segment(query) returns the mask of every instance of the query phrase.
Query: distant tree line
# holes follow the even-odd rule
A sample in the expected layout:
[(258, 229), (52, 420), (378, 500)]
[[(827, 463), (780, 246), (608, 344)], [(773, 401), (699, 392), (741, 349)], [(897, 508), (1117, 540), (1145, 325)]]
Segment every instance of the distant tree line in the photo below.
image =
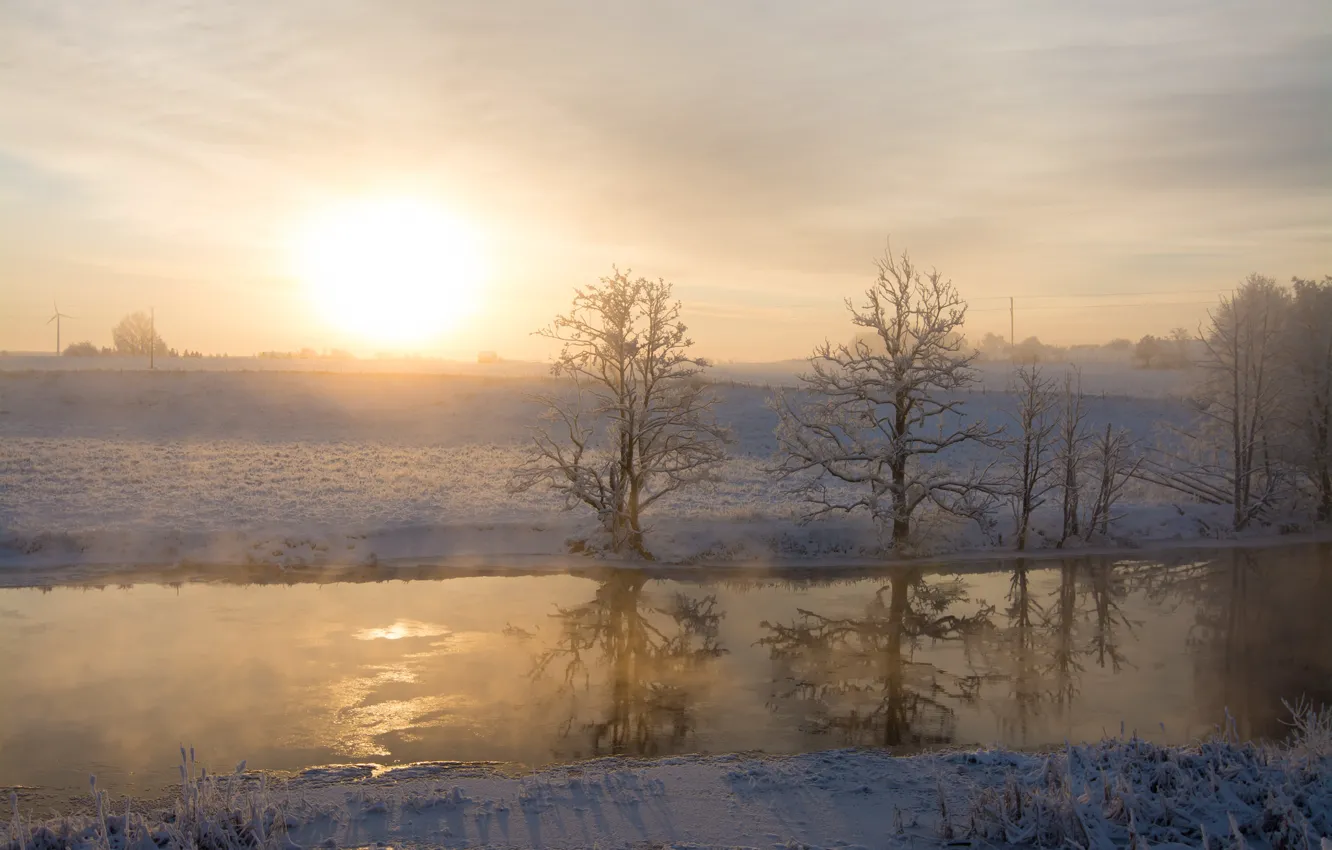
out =
[[(1006, 507), (1014, 519), (1014, 547), (1026, 549), (1034, 512), (1052, 502), (1063, 516), (1054, 544), (1104, 537), (1116, 519), (1116, 507), (1130, 480), (1152, 481), (1200, 501), (1234, 505), (1233, 528), (1312, 506), (1319, 520), (1332, 519), (1332, 281), (1295, 280), (1290, 289), (1254, 275), (1232, 297), (1223, 298), (1198, 337), (1176, 330), (1167, 340), (1113, 341), (1105, 347), (1134, 354), (1144, 369), (1189, 362), (1200, 375), (1193, 404), (1200, 417), (1187, 458), (1144, 449), (1113, 424), (1091, 431), (1077, 371), (1049, 377), (1040, 364), (1046, 353), (1034, 337), (1008, 353), (1016, 364), (1005, 423), (968, 419), (964, 391), (976, 382), (973, 364), (1004, 340), (991, 333), (974, 349), (960, 335), (968, 305), (942, 274), (887, 251), (862, 301), (845, 301), (857, 334), (849, 343), (816, 346), (797, 393), (779, 392), (770, 402), (778, 417), (778, 455), (769, 470), (775, 481), (806, 501), (802, 521), (861, 513), (870, 516), (885, 553), (908, 548), (924, 513), (973, 522), (993, 536), (997, 514)], [(713, 415), (718, 400), (704, 376), (710, 364), (695, 354), (670, 284), (618, 272), (576, 292), (572, 309), (539, 333), (563, 344), (552, 370), (570, 381), (539, 399), (547, 409), (526, 461), (510, 479), (514, 491), (546, 486), (563, 496), (568, 508), (583, 507), (597, 515), (603, 536), (571, 542), (575, 551), (602, 549), (651, 558), (643, 516), (658, 499), (717, 479), (731, 435)], [(990, 448), (989, 462), (967, 466), (947, 462), (969, 443)]]
[(330, 349), (321, 353), (312, 348), (305, 347), (297, 351), (261, 351), (257, 356), (262, 359), (295, 359), (308, 360), (312, 359), (333, 360), (351, 360), (356, 359), (354, 353), (341, 349)]
[(1171, 370), (1187, 368), (1200, 353), (1200, 346), (1195, 334), (1183, 328), (1176, 328), (1166, 337), (1145, 334), (1136, 344), (1125, 338), (1117, 338), (1103, 344), (1079, 344), (1061, 346), (1044, 343), (1036, 336), (1031, 336), (1013, 345), (1002, 335), (992, 332), (985, 333), (977, 347), (978, 361), (1009, 362), (1021, 365), (1067, 362), (1097, 351), (1113, 353), (1128, 358), (1135, 368)]
[[(169, 346), (155, 328), (152, 317), (142, 311), (126, 314), (111, 330), (113, 345), (99, 348), (90, 341), (75, 342), (65, 347), (61, 354), (72, 357), (124, 356), (147, 356), (151, 353), (158, 358), (204, 358), (202, 351), (186, 349), (181, 351)], [(260, 352), (257, 356), (263, 359), (303, 359), (348, 360), (356, 359), (353, 354), (343, 349), (332, 349), (321, 352), (308, 347), (292, 352), (270, 351)]]
[(142, 310), (125, 315), (111, 330), (113, 346), (100, 348), (87, 341), (70, 344), (61, 353), (65, 356), (83, 357), (124, 355), (131, 356), (147, 356), (151, 354), (157, 357), (203, 357), (202, 352), (187, 350), (183, 352), (168, 346), (160, 334), (156, 332), (152, 318)]

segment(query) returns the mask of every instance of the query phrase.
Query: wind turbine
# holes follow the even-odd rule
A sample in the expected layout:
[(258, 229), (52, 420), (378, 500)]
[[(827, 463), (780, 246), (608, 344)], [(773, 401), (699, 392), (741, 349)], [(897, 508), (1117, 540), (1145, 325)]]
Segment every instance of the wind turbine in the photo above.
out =
[(61, 328), (61, 318), (76, 318), (60, 312), (57, 305), (53, 300), (53, 306), (55, 310), (54, 314), (47, 322), (48, 325), (54, 321), (57, 327), (56, 348), (56, 353), (58, 356), (61, 352), (60, 344)]

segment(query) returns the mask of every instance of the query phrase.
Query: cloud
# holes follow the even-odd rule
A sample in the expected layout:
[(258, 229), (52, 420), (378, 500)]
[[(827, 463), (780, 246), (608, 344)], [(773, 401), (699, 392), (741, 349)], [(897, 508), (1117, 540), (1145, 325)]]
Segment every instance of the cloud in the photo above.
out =
[[(29, 175), (20, 193), (97, 218), (101, 228), (158, 240), (246, 245), (266, 225), (313, 198), (388, 182), (422, 181), (492, 220), (516, 242), (565, 241), (642, 268), (645, 261), (699, 275), (787, 273), (792, 288), (813, 273), (862, 276), (889, 233), (927, 262), (997, 281), (1030, 275), (1034, 257), (1049, 262), (1051, 279), (1095, 278), (1119, 256), (1216, 253), (1219, 241), (1241, 244), (1237, 264), (1290, 252), (1303, 262), (1332, 260), (1326, 213), (1332, 197), (1332, 19), (1321, 0), (1270, 3), (1137, 0), (1113, 4), (947, 2), (927, 5), (873, 0), (735, 2), (441, 2), (150, 0), (90, 4), (65, 0), (9, 0), (0, 11), (0, 156)], [(33, 188), (45, 179), (72, 187), (61, 194)]]

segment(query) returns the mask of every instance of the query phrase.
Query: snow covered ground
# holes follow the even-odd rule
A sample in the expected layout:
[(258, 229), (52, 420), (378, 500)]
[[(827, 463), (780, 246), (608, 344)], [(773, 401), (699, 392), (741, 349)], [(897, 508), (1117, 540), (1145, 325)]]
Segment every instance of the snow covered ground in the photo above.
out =
[(515, 775), (485, 765), (423, 764), (384, 770), (370, 764), (320, 768), (286, 779), (246, 775), (243, 763), (232, 773), (210, 776), (182, 752), (180, 797), (168, 805), (134, 806), (92, 786), (87, 814), (43, 819), (14, 806), (6, 838), (11, 850), (68, 847), (417, 847), (648, 847), (877, 848), (957, 846), (1320, 848), (1332, 847), (1332, 752), (1326, 712), (1302, 714), (1302, 729), (1288, 745), (1255, 746), (1222, 736), (1191, 747), (1163, 747), (1123, 736), (1044, 755), (990, 750), (895, 757), (871, 750), (841, 750), (786, 757), (732, 755), (651, 760), (606, 759)]
[[(455, 559), (509, 566), (568, 562), (568, 540), (591, 529), (587, 515), (562, 511), (560, 502), (544, 493), (511, 494), (505, 487), (539, 411), (525, 396), (550, 384), (539, 376), (497, 377), (477, 374), (236, 371), (87, 371), (0, 371), (0, 565), (4, 583), (35, 581), (37, 572), (75, 566), (267, 563), (284, 565), (363, 564), (400, 559)], [(719, 484), (662, 500), (649, 516), (649, 547), (667, 563), (768, 563), (790, 559), (866, 557), (877, 541), (864, 517), (799, 525), (801, 502), (783, 491), (766, 471), (776, 447), (766, 385), (722, 385), (718, 416), (732, 428), (735, 443)], [(1113, 546), (1217, 538), (1225, 525), (1225, 512), (1213, 506), (1178, 504), (1175, 495), (1135, 485), (1111, 534)], [(1167, 394), (1142, 397), (1116, 395), (1144, 374), (1123, 369), (1085, 376), (1093, 429), (1112, 422), (1144, 440), (1162, 439), (1163, 425), (1188, 421), (1184, 405)], [(969, 525), (940, 522), (927, 533), (921, 553), (956, 552), (1000, 545)], [(1005, 393), (986, 391), (968, 395), (969, 414), (999, 422), (1009, 401)], [(1036, 549), (1056, 518), (1037, 516)], [(987, 449), (956, 455), (956, 464), (981, 463)]]

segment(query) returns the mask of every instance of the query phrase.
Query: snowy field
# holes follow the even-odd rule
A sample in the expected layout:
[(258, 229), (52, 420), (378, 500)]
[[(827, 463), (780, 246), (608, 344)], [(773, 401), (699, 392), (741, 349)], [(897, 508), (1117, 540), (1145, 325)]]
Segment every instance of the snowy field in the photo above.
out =
[[(421, 358), (339, 360), (315, 358), (208, 357), (204, 358), (167, 358), (156, 361), (155, 368), (161, 371), (216, 372), (321, 372), (343, 374), (448, 375), (487, 378), (542, 378), (549, 374), (549, 364), (530, 361), (502, 361), (490, 363)], [(1173, 370), (1141, 370), (1131, 368), (1126, 356), (1114, 359), (1099, 351), (1093, 356), (1081, 356), (1074, 365), (1080, 370), (1088, 393), (1158, 398), (1181, 394), (1188, 386), (1189, 374)], [(0, 353), (0, 372), (33, 371), (51, 372), (74, 371), (124, 372), (148, 370), (149, 364), (147, 357), (60, 357), (39, 354), (21, 355)], [(773, 386), (794, 385), (796, 376), (807, 368), (806, 361), (800, 359), (765, 363), (723, 362), (713, 364), (709, 375), (716, 381)], [(1001, 391), (1007, 387), (1012, 367), (1007, 362), (976, 362), (978, 389)], [(1067, 364), (1044, 364), (1053, 372), (1062, 370)]]
[[(24, 583), (47, 570), (80, 566), (209, 564), (352, 565), (399, 559), (459, 559), (502, 565), (556, 565), (567, 556), (569, 538), (591, 530), (590, 518), (540, 491), (514, 495), (505, 488), (539, 412), (527, 395), (551, 386), (548, 378), (435, 373), (224, 371), (89, 371), (0, 371), (0, 559), (6, 583)], [(800, 525), (801, 504), (766, 473), (776, 449), (769, 383), (720, 384), (718, 417), (731, 428), (735, 442), (719, 483), (662, 500), (649, 516), (649, 547), (664, 562), (753, 563), (792, 559), (865, 557), (877, 541), (864, 517)], [(1223, 509), (1179, 503), (1173, 494), (1133, 484), (1121, 518), (1110, 531), (1113, 546), (1216, 538), (1225, 524)], [(1165, 425), (1189, 421), (1183, 403), (1169, 395), (1121, 396), (1143, 373), (1122, 369), (1084, 375), (1093, 430), (1113, 422), (1147, 443), (1171, 438)], [(970, 525), (925, 525), (921, 554), (943, 554), (1001, 546)], [(968, 414), (999, 423), (1011, 402), (1005, 393), (985, 390), (967, 394)], [(985, 464), (992, 450), (976, 448), (954, 453), (951, 463)], [(1036, 550), (1056, 518), (1037, 515)], [(780, 364), (752, 375), (777, 378)]]

